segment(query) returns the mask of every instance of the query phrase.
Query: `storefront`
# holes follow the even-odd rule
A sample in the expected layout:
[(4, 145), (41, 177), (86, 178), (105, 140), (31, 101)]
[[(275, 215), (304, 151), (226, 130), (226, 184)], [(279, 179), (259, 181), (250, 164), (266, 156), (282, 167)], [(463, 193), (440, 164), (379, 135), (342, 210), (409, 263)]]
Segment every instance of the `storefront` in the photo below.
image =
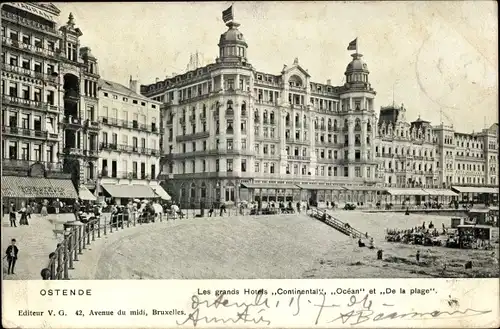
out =
[(72, 181), (68, 179), (59, 179), (39, 177), (5, 176), (1, 178), (2, 187), (1, 188), (4, 211), (9, 204), (13, 202), (16, 206), (16, 210), (20, 208), (22, 202), (34, 201), (40, 203), (47, 199), (49, 202), (57, 198), (64, 202), (71, 204), (78, 198), (78, 195)]
[[(137, 199), (159, 199), (160, 197), (151, 186), (147, 185), (137, 184), (101, 184), (103, 196), (107, 204), (126, 205), (130, 200)], [(158, 191), (160, 187), (159, 185), (155, 187)]]

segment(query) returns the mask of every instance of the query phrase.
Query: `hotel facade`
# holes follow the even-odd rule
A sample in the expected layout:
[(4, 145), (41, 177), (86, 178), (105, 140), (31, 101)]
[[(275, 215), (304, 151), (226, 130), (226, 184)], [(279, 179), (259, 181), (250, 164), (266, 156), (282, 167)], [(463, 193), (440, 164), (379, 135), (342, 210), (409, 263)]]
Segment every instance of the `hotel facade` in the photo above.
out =
[[(434, 200), (433, 196), (441, 196), (447, 202), (461, 193), (494, 193), (491, 188), (498, 185), (498, 124), (475, 134), (461, 134), (444, 125), (435, 126), (420, 118), (408, 123), (404, 105), (381, 107), (378, 118), (375, 111), (375, 92), (370, 83), (368, 67), (358, 52), (354, 54), (344, 73), (344, 86), (333, 86), (329, 80), (325, 83), (315, 83), (296, 58), (291, 66), (285, 65), (279, 74), (260, 72), (250, 64), (247, 44), (237, 22), (231, 21), (226, 24), (228, 29), (219, 39), (219, 56), (214, 63), (154, 83), (141, 86), (140, 93), (162, 103), (162, 123), (165, 128), (161, 177), (175, 199), (188, 206), (202, 202), (233, 202), (257, 200), (270, 201), (303, 201), (313, 199), (321, 201), (372, 203), (383, 200), (382, 193), (390, 196), (384, 200), (394, 201), (401, 195), (418, 195), (418, 202)], [(402, 192), (396, 189), (408, 189), (412, 191)]]
[[(95, 187), (95, 183), (92, 179), (96, 174), (98, 125), (96, 115), (98, 101), (97, 92), (98, 69), (96, 60), (91, 54), (89, 48), (81, 47), (79, 39), (82, 33), (75, 25), (74, 18), (70, 13), (67, 23), (58, 29), (56, 20), (60, 13), (59, 9), (52, 4), (26, 3), (10, 3), (2, 5), (2, 162), (3, 175), (2, 182), (5, 187), (1, 189), (4, 196), (23, 198), (76, 197), (75, 190), (83, 193), (88, 192), (85, 186)], [(71, 180), (53, 180), (50, 185), (49, 178), (71, 178)]]
[[(242, 200), (279, 200), (296, 201), (312, 197), (330, 201), (343, 201), (363, 202), (374, 201), (378, 182), (382, 181), (375, 156), (376, 120), (374, 100), (376, 94), (369, 82), (369, 71), (360, 53), (353, 54), (344, 74), (346, 83), (342, 86), (314, 82), (296, 58), (290, 66), (285, 65), (278, 75), (258, 71), (250, 64), (247, 44), (235, 21), (227, 23), (228, 30), (220, 36), (219, 56), (214, 63), (150, 85), (141, 85), (141, 92), (144, 96), (163, 102), (162, 112), (165, 131), (163, 147), (165, 153), (162, 163), (162, 178), (166, 179), (169, 192), (175, 193), (178, 200), (191, 203), (220, 201), (237, 203)], [(349, 188), (352, 193), (343, 194), (339, 185)]]

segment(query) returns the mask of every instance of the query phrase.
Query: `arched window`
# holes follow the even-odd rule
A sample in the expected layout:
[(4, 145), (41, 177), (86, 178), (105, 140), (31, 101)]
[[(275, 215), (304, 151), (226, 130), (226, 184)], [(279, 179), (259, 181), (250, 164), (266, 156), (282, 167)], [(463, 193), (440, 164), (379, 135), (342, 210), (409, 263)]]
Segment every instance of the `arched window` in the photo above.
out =
[(356, 118), (355, 123), (355, 129), (356, 131), (360, 131), (361, 129), (361, 123), (359, 118)]
[(206, 198), (206, 194), (207, 190), (206, 185), (204, 182), (201, 185), (200, 193), (201, 198)]
[(195, 199), (196, 195), (196, 187), (195, 183), (192, 183), (190, 187), (190, 198), (192, 202)]
[(228, 100), (227, 103), (227, 109), (230, 110), (231, 110), (233, 106), (233, 102), (232, 100)]
[(241, 115), (246, 115), (246, 103), (247, 102), (243, 101), (241, 107)]

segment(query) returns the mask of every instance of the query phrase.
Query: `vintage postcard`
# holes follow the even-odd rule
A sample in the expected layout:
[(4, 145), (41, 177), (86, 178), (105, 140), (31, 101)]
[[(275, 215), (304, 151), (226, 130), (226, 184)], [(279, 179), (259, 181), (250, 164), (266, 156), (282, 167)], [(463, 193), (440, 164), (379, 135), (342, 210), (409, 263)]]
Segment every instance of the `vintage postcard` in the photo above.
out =
[(499, 279), (498, 5), (492, 1), (245, 2), (66, 2), (10, 2), (1, 4), (2, 153), (1, 170), (2, 224), (2, 325), (7, 328), (350, 328), (496, 328), (500, 326)]

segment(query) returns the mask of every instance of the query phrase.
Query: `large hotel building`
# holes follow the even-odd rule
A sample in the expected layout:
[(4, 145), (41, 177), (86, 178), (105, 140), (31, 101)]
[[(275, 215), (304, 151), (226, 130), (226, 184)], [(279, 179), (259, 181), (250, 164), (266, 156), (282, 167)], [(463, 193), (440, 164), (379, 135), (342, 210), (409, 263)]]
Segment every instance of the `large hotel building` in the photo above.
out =
[(97, 120), (97, 82), (99, 78), (96, 59), (91, 55), (89, 48), (81, 47), (79, 39), (83, 33), (75, 26), (74, 17), (70, 14), (66, 24), (58, 29), (56, 21), (61, 11), (52, 4), (30, 3), (4, 3), (1, 8), (2, 22), (2, 152), (2, 193), (4, 197), (23, 198), (47, 198), (52, 197), (75, 198), (77, 191), (88, 192), (87, 187), (95, 188), (96, 166), (98, 157), (97, 140), (99, 126)]
[(411, 122), (407, 121), (405, 105), (381, 107), (377, 118), (374, 101), (376, 94), (369, 81), (369, 69), (357, 50), (345, 71), (345, 83), (341, 86), (314, 82), (296, 58), (290, 66), (285, 65), (279, 74), (260, 72), (251, 65), (246, 42), (237, 22), (231, 21), (226, 24), (229, 29), (219, 37), (219, 56), (214, 63), (150, 84), (141, 86), (141, 94), (163, 103), (162, 111), (165, 133), (163, 143), (162, 177), (166, 182), (168, 191), (184, 204), (216, 201), (235, 202), (253, 200), (307, 200), (311, 198), (321, 201), (372, 203), (381, 200), (381, 194), (390, 195), (388, 200), (402, 200), (411, 194), (421, 201), (440, 196), (444, 203), (460, 193), (496, 193), (493, 187), (498, 185), (498, 123), (476, 134), (460, 134), (444, 124), (434, 126), (420, 118)]
[(179, 200), (211, 200), (234, 201), (263, 198), (297, 200), (306, 198), (305, 194), (322, 194), (321, 199), (334, 200), (343, 196), (341, 185), (360, 193), (348, 194), (347, 198), (354, 197), (353, 201), (372, 201), (380, 178), (375, 157), (376, 119), (374, 105), (375, 92), (369, 81), (369, 71), (360, 54), (353, 54), (345, 72), (346, 83), (342, 86), (334, 86), (329, 83), (315, 83), (297, 59), (289, 66), (285, 65), (278, 75), (258, 71), (250, 64), (247, 44), (237, 22), (227, 22), (228, 30), (220, 36), (219, 56), (213, 64), (149, 85), (141, 86), (141, 91), (145, 96), (164, 102), (163, 123), (165, 130), (163, 146), (165, 153), (163, 169), (171, 191), (178, 192)]

